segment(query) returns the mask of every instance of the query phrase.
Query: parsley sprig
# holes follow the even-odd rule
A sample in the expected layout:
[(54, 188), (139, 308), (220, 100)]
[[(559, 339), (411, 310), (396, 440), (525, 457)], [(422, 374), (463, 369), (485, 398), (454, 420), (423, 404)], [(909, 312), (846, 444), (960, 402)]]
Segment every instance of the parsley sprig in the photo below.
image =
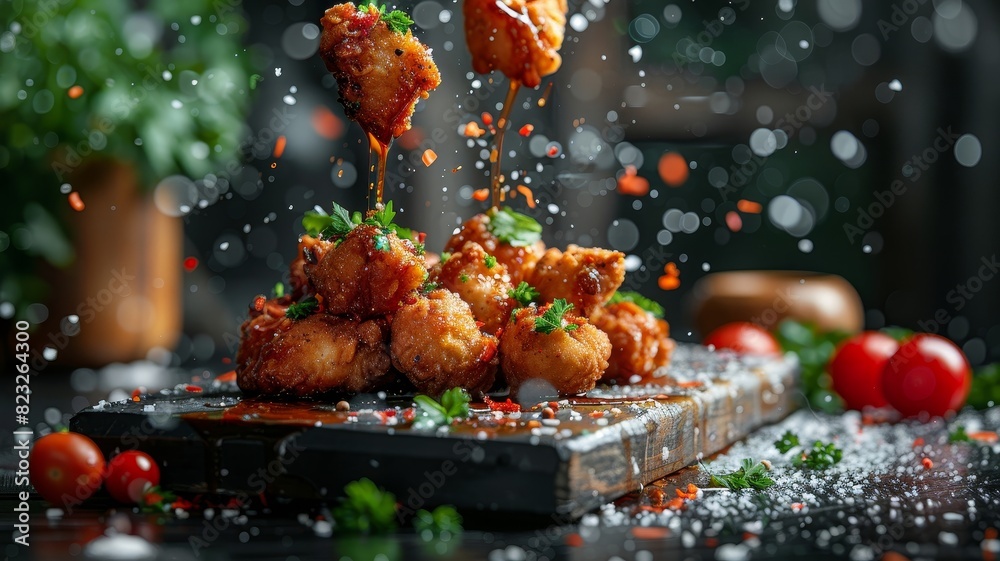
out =
[(775, 447), (783, 454), (785, 454), (794, 448), (800, 445), (800, 442), (798, 436), (790, 431), (786, 431), (779, 439), (774, 442)]
[(370, 5), (376, 7), (380, 14), (380, 20), (386, 23), (387, 27), (392, 31), (399, 33), (405, 33), (414, 22), (406, 13), (400, 10), (394, 10), (388, 13), (385, 4), (378, 4), (376, 0), (360, 0), (357, 6), (359, 10), (366, 9)]
[(285, 294), (285, 285), (281, 282), (277, 282), (273, 289), (273, 293), (276, 298), (282, 298)]
[(793, 458), (792, 462), (795, 467), (814, 469), (826, 469), (840, 462), (843, 454), (841, 449), (836, 447), (833, 443), (829, 443), (825, 444), (818, 440), (813, 443), (812, 449), (808, 451), (804, 450)]
[(310, 296), (299, 302), (292, 304), (287, 308), (285, 313), (286, 317), (295, 320), (303, 319), (313, 314), (318, 308), (319, 303), (315, 297)]
[(763, 490), (775, 484), (774, 480), (767, 474), (767, 467), (761, 462), (755, 462), (751, 459), (742, 459), (740, 468), (730, 474), (712, 474), (703, 463), (701, 468), (710, 474), (710, 484), (715, 487), (723, 487), (732, 491), (747, 489)]
[(347, 235), (356, 225), (348, 211), (334, 201), (332, 213), (328, 214), (321, 208), (317, 206), (312, 210), (305, 213), (302, 220), (302, 224), (308, 235), (328, 239), (338, 238)]
[(394, 531), (396, 527), (396, 500), (394, 495), (379, 487), (367, 477), (347, 484), (344, 490), (346, 495), (332, 512), (338, 531), (361, 533), (381, 533)]
[(972, 441), (963, 425), (957, 425), (954, 430), (949, 433), (948, 440), (949, 443), (971, 442)]
[(621, 302), (629, 302), (633, 303), (642, 309), (650, 313), (657, 318), (664, 318), (664, 308), (658, 303), (648, 298), (637, 292), (627, 291), (616, 291), (607, 304), (613, 304)]
[(413, 521), (414, 528), (421, 537), (425, 537), (425, 533), (431, 537), (440, 535), (445, 532), (453, 534), (459, 533), (463, 530), (462, 525), (463, 520), (461, 516), (454, 507), (447, 505), (437, 506), (433, 511), (429, 511), (422, 509), (417, 512)]
[(551, 305), (542, 315), (535, 318), (535, 322), (534, 331), (545, 334), (549, 334), (561, 328), (568, 332), (576, 329), (580, 326), (574, 323), (563, 323), (565, 313), (573, 308), (573, 304), (568, 304), (565, 299), (555, 299)]
[(484, 265), (488, 270), (494, 268), (497, 264), (497, 258), (491, 255), (486, 255), (484, 258)]
[(505, 206), (502, 210), (492, 209), (487, 213), (490, 219), (488, 230), (502, 242), (508, 243), (512, 246), (521, 247), (533, 244), (541, 239), (542, 227), (539, 223), (529, 216), (514, 211)]
[(471, 399), (468, 393), (460, 387), (456, 387), (444, 392), (439, 401), (427, 395), (420, 394), (413, 398), (417, 408), (417, 416), (413, 426), (416, 429), (434, 429), (438, 427), (450, 425), (456, 419), (466, 418), (470, 415), (469, 403)]
[(508, 295), (516, 301), (520, 307), (526, 307), (539, 298), (540, 294), (537, 290), (524, 281), (521, 281), (518, 286), (508, 291)]

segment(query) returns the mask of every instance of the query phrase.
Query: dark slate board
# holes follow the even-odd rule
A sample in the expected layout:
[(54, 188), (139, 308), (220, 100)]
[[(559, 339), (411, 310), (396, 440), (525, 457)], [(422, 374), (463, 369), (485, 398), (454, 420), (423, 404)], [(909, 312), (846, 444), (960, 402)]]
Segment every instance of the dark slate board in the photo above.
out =
[(763, 424), (779, 420), (791, 412), (797, 366), (791, 358), (738, 357), (690, 345), (679, 345), (663, 385), (600, 387), (581, 398), (564, 401), (556, 420), (541, 420), (540, 411), (524, 411), (517, 420), (491, 413), (484, 405), (475, 406), (472, 419), (439, 433), (413, 431), (402, 418), (410, 396), (389, 397), (375, 408), (359, 409), (356, 398), (352, 413), (337, 412), (331, 402), (275, 402), (243, 398), (233, 384), (216, 385), (202, 393), (177, 392), (86, 408), (71, 420), (71, 430), (89, 435), (108, 454), (117, 449), (141, 449), (161, 460), (163, 487), (184, 493), (207, 493), (278, 501), (311, 500), (333, 497), (350, 481), (367, 476), (397, 495), (405, 512), (440, 504), (451, 504), (466, 510), (575, 516), (721, 450)]

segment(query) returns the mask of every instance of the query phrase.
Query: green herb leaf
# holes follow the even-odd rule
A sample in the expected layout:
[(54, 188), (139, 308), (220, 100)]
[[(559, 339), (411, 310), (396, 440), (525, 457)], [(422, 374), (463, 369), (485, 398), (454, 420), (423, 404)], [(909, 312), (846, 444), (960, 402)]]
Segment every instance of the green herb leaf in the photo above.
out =
[(318, 207), (311, 211), (307, 211), (302, 219), (302, 223), (308, 235), (330, 239), (345, 236), (353, 229), (354, 225), (347, 210), (334, 202), (332, 214), (328, 215)]
[(834, 414), (842, 409), (842, 400), (833, 392), (831, 376), (826, 372), (826, 367), (840, 342), (848, 337), (847, 333), (839, 331), (825, 332), (813, 326), (786, 319), (778, 326), (775, 335), (784, 352), (794, 352), (799, 360), (801, 375), (801, 389), (811, 408), (815, 410)]
[(440, 264), (444, 264), (450, 259), (452, 254), (449, 252), (442, 252), (440, 255)]
[(389, 240), (385, 234), (376, 234), (373, 239), (374, 248), (379, 251), (389, 251), (390, 247)]
[(432, 291), (439, 287), (439, 283), (429, 281), (425, 281), (425, 283), (421, 286), (420, 291), (423, 294), (427, 294)]
[(542, 227), (537, 221), (530, 217), (512, 210), (507, 206), (500, 210), (493, 209), (487, 213), (490, 218), (488, 230), (502, 242), (518, 247), (527, 246), (533, 244), (541, 239)]
[(529, 305), (540, 297), (540, 293), (526, 282), (525, 281), (521, 281), (518, 286), (508, 292), (508, 295), (512, 298), (517, 301), (520, 307), (525, 307)]
[(396, 500), (394, 495), (380, 488), (368, 478), (363, 478), (347, 484), (344, 489), (345, 495), (341, 502), (333, 511), (333, 517), (336, 522), (338, 531), (358, 533), (381, 533), (393, 531), (396, 527)]
[(546, 334), (550, 334), (556, 330), (561, 328), (568, 332), (576, 329), (580, 326), (574, 323), (568, 323), (563, 326), (563, 315), (574, 307), (572, 304), (568, 304), (565, 299), (556, 299), (548, 309), (540, 316), (535, 318), (535, 324), (534, 331)]
[(381, 16), (381, 20), (385, 22), (388, 28), (393, 31), (399, 33), (405, 33), (414, 22), (406, 13), (400, 10), (393, 10), (392, 12), (386, 13)]
[(703, 463), (701, 468), (710, 474), (710, 484), (715, 487), (723, 487), (732, 491), (747, 489), (763, 490), (775, 484), (774, 480), (768, 475), (766, 466), (761, 462), (755, 462), (750, 458), (741, 460), (741, 467), (732, 473), (715, 475), (711, 473)]
[(393, 205), (392, 201), (388, 201), (383, 207), (384, 208), (375, 211), (367, 222), (371, 223), (371, 224), (380, 226), (383, 228), (388, 229), (393, 225), (392, 221), (396, 214), (393, 210)]
[(883, 327), (880, 331), (891, 337), (901, 343), (915, 335), (913, 330), (897, 326), (889, 326), (887, 327)]
[(972, 384), (967, 403), (977, 409), (986, 409), (1000, 403), (1000, 363), (994, 363), (983, 366), (977, 369), (972, 379)]
[(250, 89), (254, 91), (258, 83), (263, 80), (263, 77), (259, 74), (254, 73), (249, 77), (249, 81)]
[(950, 443), (971, 442), (971, 439), (968, 435), (963, 425), (957, 425), (954, 430), (949, 433), (948, 442)]
[(795, 447), (800, 446), (799, 437), (790, 431), (786, 431), (778, 440), (774, 442), (775, 447), (783, 454), (788, 452)]
[(318, 302), (315, 297), (310, 296), (300, 302), (290, 305), (287, 309), (285, 315), (289, 318), (295, 320), (302, 319), (311, 315), (318, 309)]
[(818, 440), (813, 443), (812, 449), (808, 451), (804, 451), (793, 459), (793, 465), (797, 467), (802, 467), (810, 469), (826, 469), (840, 462), (842, 458), (842, 450), (838, 448), (832, 443), (825, 444)]
[(464, 283), (468, 282), (469, 278), (468, 274), (462, 273), (459, 277), (459, 282)]
[(491, 269), (497, 265), (497, 258), (491, 255), (486, 255), (484, 259), (484, 264), (487, 269)]
[(607, 304), (612, 304), (620, 302), (629, 302), (633, 303), (644, 310), (650, 313), (657, 318), (664, 318), (664, 309), (660, 304), (648, 298), (637, 292), (627, 291), (616, 291)]
[(417, 408), (417, 417), (414, 423), (414, 428), (421, 429), (434, 429), (441, 426), (448, 426), (456, 419), (466, 418), (470, 415), (469, 404), (471, 398), (465, 390), (458, 386), (444, 392), (439, 401), (429, 396), (421, 394), (413, 397)]
[(273, 293), (276, 298), (282, 298), (285, 294), (285, 288), (283, 282), (279, 282), (274, 286)]
[(419, 510), (414, 517), (413, 524), (418, 534), (422, 537), (434, 537), (446, 532), (454, 535), (463, 531), (462, 524), (463, 519), (454, 507), (447, 505), (443, 505), (436, 508), (431, 512), (423, 509)]

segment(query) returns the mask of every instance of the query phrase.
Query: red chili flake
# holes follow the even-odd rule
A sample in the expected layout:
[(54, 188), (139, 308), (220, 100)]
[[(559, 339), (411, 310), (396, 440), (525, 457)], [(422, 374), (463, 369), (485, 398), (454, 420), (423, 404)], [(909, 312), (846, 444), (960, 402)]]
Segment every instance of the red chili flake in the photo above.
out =
[(790, 505), (792, 510), (795, 512), (799, 512), (804, 509), (805, 505), (803, 503), (799, 502), (795, 502)]
[(512, 402), (509, 397), (505, 402), (496, 402), (490, 399), (488, 396), (483, 396), (484, 402), (492, 411), (498, 411), (508, 413), (520, 412), (521, 408), (519, 404)]
[(183, 262), (184, 269), (188, 272), (194, 271), (197, 267), (199, 263), (197, 258), (193, 257), (186, 257)]
[(386, 409), (383, 414), (387, 417), (395, 417), (396, 415), (396, 410), (394, 409)]
[(85, 209), (85, 205), (77, 191), (74, 191), (69, 194), (68, 199), (71, 208), (77, 212), (81, 212)]
[(924, 457), (921, 462), (923, 467), (928, 470), (932, 468), (933, 468), (934, 464), (932, 460), (930, 458)]
[(416, 416), (416, 409), (412, 407), (402, 410), (402, 417), (404, 421), (409, 422), (413, 421)]
[(263, 295), (259, 295), (254, 298), (253, 304), (253, 309), (258, 312), (263, 311), (267, 300)]
[(559, 406), (558, 402), (554, 401), (548, 401), (547, 406), (551, 408), (555, 411), (559, 411)]
[(493, 122), (493, 118), (491, 114), (487, 112), (484, 112), (481, 114), (481, 118), (485, 126), (490, 126)]
[(684, 507), (684, 499), (679, 497), (670, 500), (667, 504), (667, 508), (674, 510), (678, 510)]
[(184, 389), (189, 392), (194, 393), (199, 393), (203, 391), (204, 390), (200, 387), (195, 385), (190, 384), (186, 385)]
[(477, 201), (481, 202), (487, 200), (490, 195), (490, 190), (487, 188), (477, 189), (477, 190), (473, 192), (472, 198)]
[(235, 370), (219, 375), (216, 380), (221, 383), (227, 383), (231, 382), (236, 381), (236, 374)]
[(489, 362), (493, 360), (497, 353), (497, 347), (496, 343), (491, 340), (486, 343), (486, 345), (479, 357), (479, 362)]
[(173, 509), (192, 510), (194, 506), (194, 503), (182, 497), (179, 497), (170, 504), (170, 508)]
[(584, 541), (580, 534), (576, 533), (571, 533), (566, 536), (565, 541), (566, 545), (570, 547), (580, 547), (584, 545)]
[(222, 363), (227, 365), (231, 363), (232, 361), (233, 360), (229, 357), (223, 357), (221, 360)]
[(669, 529), (664, 527), (652, 527), (636, 526), (631, 529), (631, 532), (634, 537), (638, 539), (651, 540), (658, 540), (666, 538), (670, 535)]
[(550, 157), (554, 157), (558, 155), (559, 154), (559, 150), (558, 146), (553, 145), (548, 149), (547, 154)]
[(533, 132), (534, 128), (532, 124), (526, 124), (520, 128), (519, 133), (521, 136), (526, 137), (530, 135)]
[(713, 537), (709, 537), (704, 540), (706, 547), (710, 548), (714, 548), (718, 546), (719, 545), (719, 541), (718, 539)]
[(75, 85), (70, 87), (67, 92), (68, 96), (72, 99), (76, 99), (82, 96), (85, 90), (79, 85)]
[(602, 411), (594, 411), (590, 413), (589, 412), (589, 416), (593, 418), (603, 418), (604, 416), (604, 412)]
[(131, 393), (131, 398), (133, 402), (137, 402), (141, 400), (141, 395), (147, 393), (147, 388), (140, 386), (133, 390), (132, 395)]
[(285, 136), (282, 135), (277, 138), (273, 151), (273, 158), (279, 158), (282, 156), (286, 146), (287, 141)]
[(925, 444), (925, 440), (921, 437), (917, 437), (913, 442), (912, 447), (914, 448), (923, 447)]

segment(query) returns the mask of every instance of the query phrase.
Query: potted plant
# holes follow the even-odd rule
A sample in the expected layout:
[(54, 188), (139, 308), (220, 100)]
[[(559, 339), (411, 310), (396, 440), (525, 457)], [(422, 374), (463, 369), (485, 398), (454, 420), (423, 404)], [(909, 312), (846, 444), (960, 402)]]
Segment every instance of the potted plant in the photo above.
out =
[(54, 0), (37, 2), (15, 2), (0, 15), (0, 177), (4, 196), (0, 211), (0, 321), (29, 320), (37, 330), (32, 347), (36, 368), (58, 353), (70, 354), (78, 365), (141, 358), (152, 346), (172, 347), (179, 333), (181, 319), (182, 217), (201, 205), (214, 203), (226, 190), (225, 171), (231, 167), (246, 129), (244, 119), (253, 87), (250, 56), (240, 41), (248, 26), (237, 4), (207, 0), (134, 4), (126, 0)]

